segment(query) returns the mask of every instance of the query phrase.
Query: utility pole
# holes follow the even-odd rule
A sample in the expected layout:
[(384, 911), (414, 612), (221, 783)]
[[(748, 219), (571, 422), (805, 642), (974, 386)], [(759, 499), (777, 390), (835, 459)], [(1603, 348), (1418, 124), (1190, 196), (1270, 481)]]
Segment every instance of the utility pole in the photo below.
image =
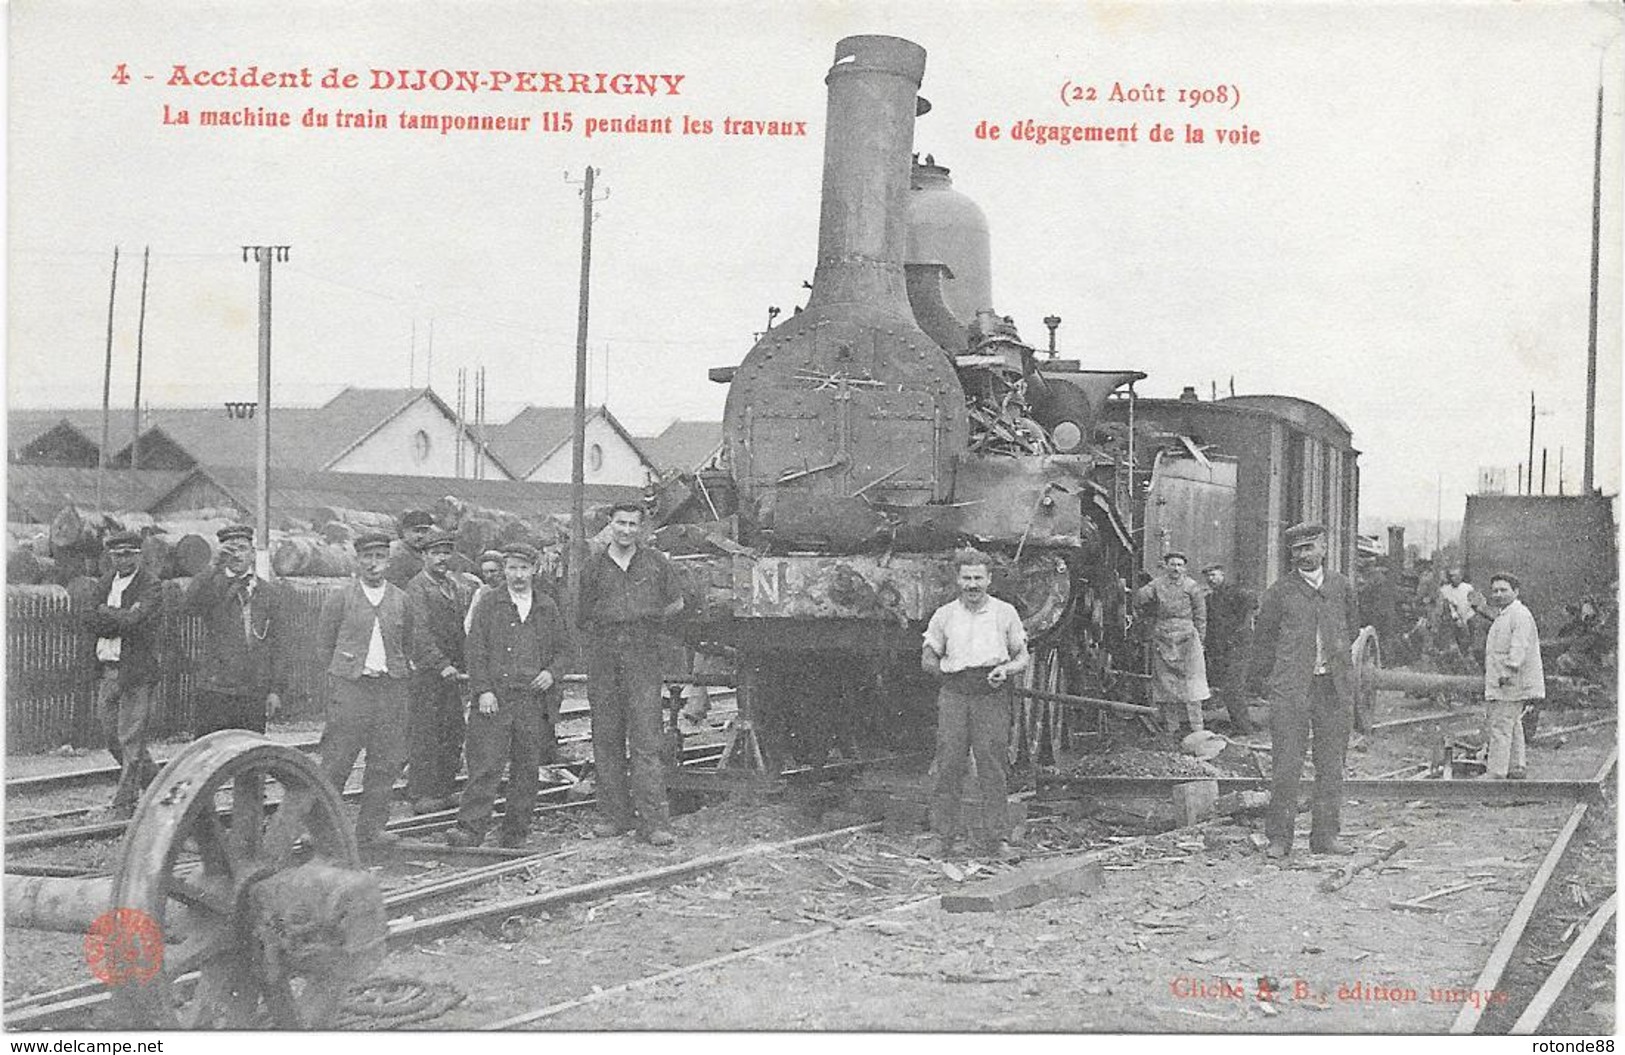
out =
[[(582, 241), (578, 303), (578, 320), (572, 449), (572, 517), (571, 546), (566, 588), (571, 626), (576, 628), (579, 615), (579, 596), (582, 570), (586, 559), (584, 486), (584, 461), (591, 250), (595, 179), (598, 171), (589, 165), (585, 170), (580, 193), (582, 200)], [(566, 182), (575, 182), (565, 173)]]
[(258, 411), (260, 421), (257, 455), (256, 520), (255, 543), (257, 572), (268, 579), (271, 573), (269, 543), (270, 498), (271, 402), (272, 279), (272, 262), (288, 262), (290, 247), (285, 245), (246, 246), (242, 246), (243, 262), (252, 260), (259, 265)]
[(141, 387), (143, 363), (144, 337), (144, 329), (150, 250), (150, 246), (144, 247), (142, 281), (138, 322), (136, 365), (132, 425), (132, 435), (130, 469), (139, 469), (139, 441), (141, 429)]
[(1536, 406), (1535, 393), (1531, 390), (1530, 397), (1528, 455), (1525, 464), (1530, 468), (1527, 476), (1526, 493), (1532, 495), (1534, 491), (1533, 485), (1534, 443), (1536, 420)]
[(103, 471), (109, 465), (110, 425), (110, 399), (113, 335), (114, 311), (119, 250), (115, 245), (110, 288), (102, 403), (102, 419), (101, 442), (98, 454), (96, 481), (96, 508), (101, 511), (103, 498)]
[(1582, 494), (1589, 496), (1593, 493), (1594, 483), (1596, 385), (1597, 373), (1597, 335), (1600, 237), (1600, 197), (1603, 101), (1603, 86), (1599, 84), (1597, 100), (1594, 151), (1594, 192), (1593, 196), (1589, 331), (1588, 345), (1584, 460)]

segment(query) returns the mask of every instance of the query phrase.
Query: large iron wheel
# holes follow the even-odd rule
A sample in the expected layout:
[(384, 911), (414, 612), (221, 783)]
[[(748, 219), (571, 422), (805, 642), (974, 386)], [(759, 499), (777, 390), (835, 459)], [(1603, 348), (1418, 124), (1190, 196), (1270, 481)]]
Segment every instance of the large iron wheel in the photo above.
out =
[(158, 925), (164, 944), (159, 972), (145, 984), (132, 981), (113, 990), (114, 1007), (121, 1023), (164, 1029), (263, 1028), (262, 1003), (276, 1029), (319, 1028), (331, 1022), (360, 964), (353, 961), (313, 973), (291, 975), (267, 965), (250, 923), (249, 892), (257, 882), (300, 865), (307, 857), (358, 872), (362, 866), (337, 795), (307, 755), (249, 732), (227, 729), (196, 740), (169, 762), (145, 793), (128, 828), (113, 889), (113, 905), (139, 911)]

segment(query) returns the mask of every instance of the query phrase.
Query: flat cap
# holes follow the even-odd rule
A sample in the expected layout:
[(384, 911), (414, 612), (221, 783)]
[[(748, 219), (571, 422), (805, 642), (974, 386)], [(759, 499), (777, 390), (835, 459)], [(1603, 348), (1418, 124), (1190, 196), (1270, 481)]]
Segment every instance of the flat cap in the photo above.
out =
[(527, 543), (519, 542), (507, 545), (503, 551), (504, 558), (517, 558), (525, 560), (533, 565), (539, 564), (539, 554), (535, 547)]
[(355, 540), (355, 549), (358, 555), (364, 551), (381, 547), (387, 550), (393, 541), (389, 535), (382, 532), (371, 531), (360, 534)]
[(237, 539), (246, 540), (252, 542), (256, 530), (251, 525), (229, 525), (217, 530), (217, 540), (222, 543)]
[(418, 510), (404, 512), (401, 518), (401, 526), (403, 530), (417, 527), (434, 525), (434, 518), (429, 512)]
[(443, 548), (449, 550), (455, 546), (456, 536), (451, 532), (439, 529), (435, 529), (426, 536), (421, 545), (422, 550), (438, 549)]
[(1226, 570), (1226, 566), (1220, 562), (1216, 562), (1206, 565), (1202, 570), (1204, 574), (1216, 570), (1222, 571)]
[(483, 551), (480, 555), (478, 563), (482, 564), (488, 561), (493, 561), (500, 563), (504, 558), (504, 554), (501, 550), (493, 549)]
[(142, 549), (142, 537), (136, 532), (120, 532), (110, 535), (105, 541), (105, 549), (110, 552), (138, 550)]
[(1285, 542), (1289, 548), (1310, 542), (1326, 535), (1326, 529), (1322, 524), (1311, 522), (1304, 522), (1289, 527), (1285, 533)]

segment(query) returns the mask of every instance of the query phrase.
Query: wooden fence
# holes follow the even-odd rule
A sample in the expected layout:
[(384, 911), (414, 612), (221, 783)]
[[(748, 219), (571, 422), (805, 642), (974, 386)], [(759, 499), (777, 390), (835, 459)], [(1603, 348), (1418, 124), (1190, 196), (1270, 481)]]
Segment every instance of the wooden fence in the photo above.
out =
[[(98, 674), (93, 639), (78, 623), (69, 591), (59, 586), (8, 586), (6, 634), (6, 751), (12, 754), (49, 750), (67, 743), (80, 748), (105, 746), (95, 713), (95, 687)], [(203, 633), (200, 617), (179, 615), (179, 599), (189, 580), (177, 579), (163, 583), (164, 601), (158, 636), (161, 678), (155, 689), (151, 737), (162, 738), (185, 733), (192, 727)], [(288, 620), (287, 679), (282, 718), (321, 717), (325, 706), (324, 664), (318, 662), (314, 646), (321, 601), (343, 579), (282, 579), (278, 585), (283, 589)]]

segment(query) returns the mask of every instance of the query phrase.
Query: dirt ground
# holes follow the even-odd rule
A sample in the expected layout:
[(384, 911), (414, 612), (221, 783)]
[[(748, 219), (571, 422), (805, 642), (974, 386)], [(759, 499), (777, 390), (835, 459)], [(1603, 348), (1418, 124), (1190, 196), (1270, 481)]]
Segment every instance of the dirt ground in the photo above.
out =
[[(1346, 803), (1344, 836), (1364, 852), (1406, 842), (1387, 863), (1328, 895), (1316, 885), (1346, 860), (1311, 856), (1305, 831), (1284, 867), (1265, 860), (1248, 841), (1260, 820), (1221, 821), (1138, 840), (1119, 803), (1069, 812), (1031, 802), (1026, 847), (1038, 858), (1075, 846), (1108, 848), (1102, 889), (1006, 913), (954, 915), (942, 911), (934, 896), (1011, 867), (956, 858), (949, 865), (920, 858), (910, 833), (865, 833), (801, 851), (756, 857), (678, 884), (473, 927), (390, 954), (380, 973), (453, 987), (463, 999), (445, 1014), (404, 1028), (471, 1030), (546, 1008), (532, 1029), (706, 1029), (1364, 1033), (1445, 1033), (1573, 803), (1564, 801), (1481, 804), (1420, 800)], [(412, 910), (418, 917), (853, 823), (851, 796), (794, 791), (768, 806), (718, 800), (675, 821), (680, 844), (661, 851), (624, 839), (589, 838), (590, 811), (552, 815), (539, 824), (532, 847), (549, 853), (530, 874)], [(1504, 1030), (1516, 1011), (1497, 1002), (1525, 999), (1615, 882), (1614, 799), (1593, 808), (1500, 988), (1489, 995), (1485, 1029)], [(1475, 736), (1475, 714), (1465, 707), (1449, 721), (1378, 732), (1357, 742), (1349, 761), (1354, 775), (1375, 776), (1427, 758), (1436, 743)], [(77, 938), (7, 932), (6, 998), (84, 979)], [(1613, 941), (1605, 938), (1542, 1032), (1605, 1033), (1613, 1030)], [(1604, 726), (1531, 748), (1530, 778), (1590, 778), (1614, 742), (1614, 727)], [(451, 862), (399, 860), (380, 871), (387, 887), (455, 866)], [(1118, 754), (1150, 764), (1164, 744), (1124, 726)], [(1432, 913), (1395, 909), (1392, 903), (1466, 882), (1481, 884), (1428, 901)], [(1438, 711), (1439, 703), (1388, 699), (1382, 718)], [(775, 941), (777, 948), (679, 974), (678, 969)], [(1596, 709), (1549, 713), (1545, 729), (1595, 719)]]

